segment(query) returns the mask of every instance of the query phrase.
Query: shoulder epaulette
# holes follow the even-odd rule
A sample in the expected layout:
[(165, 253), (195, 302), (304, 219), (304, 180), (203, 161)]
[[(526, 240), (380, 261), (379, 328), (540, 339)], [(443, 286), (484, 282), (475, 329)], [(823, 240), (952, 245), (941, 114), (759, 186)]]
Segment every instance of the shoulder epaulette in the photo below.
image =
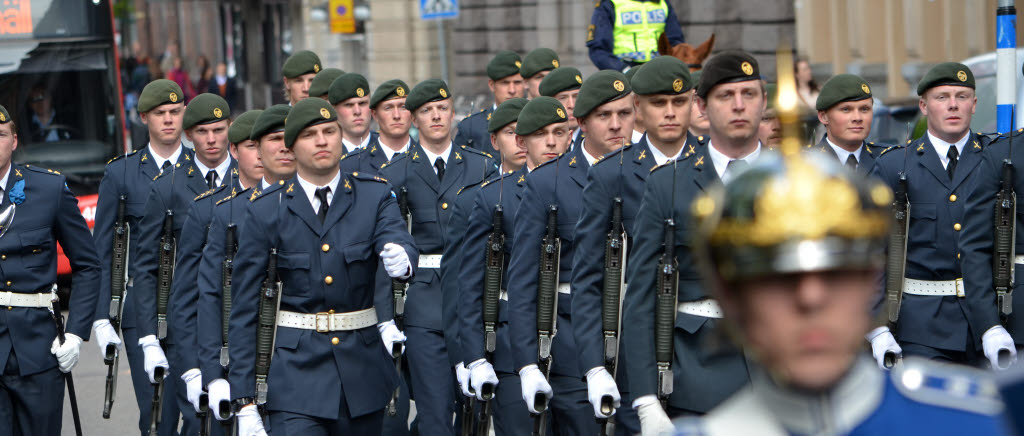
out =
[(233, 190), (232, 193), (216, 202), (216, 205), (220, 205), (220, 204), (231, 200), (239, 196), (243, 196), (249, 191), (253, 188), (247, 188), (240, 191)]
[(669, 167), (673, 166), (674, 160), (670, 160), (664, 164), (658, 165), (652, 168), (650, 171), (652, 173), (662, 168)]
[(349, 157), (351, 156), (355, 156), (363, 152), (364, 152), (365, 148), (357, 148), (345, 154), (340, 158), (340, 160), (344, 160)]
[(902, 365), (895, 366), (889, 376), (899, 392), (909, 399), (920, 403), (986, 415), (996, 415), (1002, 412), (1003, 406), (996, 384), (989, 374), (977, 369), (934, 362), (919, 358), (906, 358)]
[(515, 171), (510, 171), (505, 173), (492, 177), (492, 178), (485, 181), (480, 184), (481, 188), (485, 187), (490, 184), (498, 181), (515, 173)]
[(390, 167), (403, 160), (409, 158), (409, 151), (406, 151), (393, 157), (393, 159), (389, 162), (382, 164), (380, 168), (382, 169), (386, 167)]
[(203, 198), (207, 197), (211, 195), (219, 189), (220, 188), (214, 188), (206, 191), (200, 194), (194, 198), (194, 201), (197, 201)]
[(535, 170), (539, 169), (555, 162), (557, 162), (566, 154), (564, 153), (556, 157), (542, 163), (536, 166), (534, 169)]
[(464, 186), (458, 190), (456, 195), (458, 196), (460, 194), (465, 190), (467, 190), (478, 186), (482, 187), (484, 183), (485, 182), (478, 181), (478, 182), (468, 185)]
[(625, 152), (636, 144), (628, 144), (616, 150), (603, 155), (596, 160), (593, 165), (594, 166), (601, 164), (606, 161), (613, 161), (617, 163), (620, 161), (617, 159), (612, 159), (621, 154)]
[(38, 167), (34, 167), (25, 163), (24, 167), (29, 170), (40, 173), (44, 174), (57, 175), (61, 175), (60, 171), (55, 171), (55, 170)]
[(139, 152), (139, 150), (135, 150), (125, 154), (120, 154), (108, 160), (107, 164), (109, 165), (109, 164), (127, 156), (132, 156)]
[(378, 176), (365, 173), (355, 172), (351, 172), (351, 176), (359, 180), (366, 181), (372, 181), (382, 183), (389, 183), (386, 179)]
[(894, 149), (905, 148), (905, 145), (899, 144), (888, 147), (879, 154), (879, 158), (885, 154)]
[(490, 153), (471, 147), (464, 145), (463, 145), (459, 147), (463, 150), (480, 155), (493, 159), (493, 157)]

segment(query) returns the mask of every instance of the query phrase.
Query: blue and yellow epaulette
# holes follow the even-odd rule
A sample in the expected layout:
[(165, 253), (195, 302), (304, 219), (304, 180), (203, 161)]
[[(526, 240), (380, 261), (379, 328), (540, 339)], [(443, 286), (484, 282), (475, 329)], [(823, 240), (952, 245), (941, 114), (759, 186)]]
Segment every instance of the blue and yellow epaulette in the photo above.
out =
[(386, 179), (379, 176), (374, 175), (365, 173), (355, 172), (349, 173), (353, 178), (364, 181), (372, 181), (382, 183), (389, 183)]
[(888, 144), (877, 144), (873, 142), (868, 142), (865, 144), (865, 148), (868, 152), (868, 153), (873, 155), (882, 153), (891, 146)]
[(493, 156), (490, 153), (471, 147), (464, 145), (459, 146), (462, 150), (477, 154), (488, 158), (492, 158), (493, 160)]
[(270, 186), (265, 189), (253, 189), (251, 194), (249, 198), (251, 202), (264, 197), (271, 193), (283, 188), (286, 182), (287, 181), (281, 180), (276, 183)]
[(356, 156), (365, 151), (365, 148), (357, 148), (345, 154), (340, 158), (340, 160), (344, 160), (349, 157)]
[(475, 183), (474, 183), (464, 186), (457, 191), (456, 196), (460, 194), (465, 190), (467, 190), (478, 186), (482, 187), (483, 186), (485, 182), (479, 181)]
[(200, 194), (194, 198), (194, 201), (197, 201), (203, 198), (207, 197), (211, 195), (222, 188), (223, 187), (219, 187), (217, 188), (213, 188), (206, 191)]
[(481, 183), (481, 188), (485, 187), (490, 184), (498, 181), (502, 179), (510, 176), (517, 171), (508, 171), (508, 172), (495, 176)]
[(383, 163), (380, 167), (380, 169), (384, 169), (386, 167), (393, 166), (397, 163), (403, 160), (411, 158), (410, 151), (409, 150), (402, 152), (393, 156), (391, 161)]
[(534, 171), (541, 168), (551, 164), (559, 161), (562, 157), (566, 155), (566, 153), (562, 153), (556, 157), (542, 163), (538, 165), (533, 169)]
[(240, 196), (244, 196), (247, 192), (251, 190), (251, 188), (247, 188), (242, 190), (232, 189), (231, 193), (227, 196), (217, 201), (215, 205), (219, 205), (222, 203), (229, 201), (234, 198)]
[(132, 156), (139, 152), (141, 149), (139, 150), (135, 150), (129, 153), (125, 154), (120, 154), (110, 159), (106, 164), (109, 165), (109, 164), (127, 156)]
[(28, 164), (25, 164), (24, 167), (29, 170), (40, 173), (45, 174), (56, 175), (60, 175), (62, 174), (58, 171), (50, 169), (38, 167), (34, 167)]
[(1002, 412), (1003, 406), (996, 384), (990, 374), (978, 369), (935, 362), (920, 358), (906, 358), (901, 365), (894, 367), (890, 374), (891, 380), (899, 392), (909, 399), (920, 403), (991, 416)]
[(627, 144), (618, 149), (601, 156), (601, 157), (594, 162), (593, 166), (596, 166), (606, 161), (613, 161), (619, 164), (620, 160), (616, 158), (616, 157), (624, 153), (628, 150), (632, 148), (635, 144)]
[(906, 146), (902, 144), (899, 144), (888, 147), (879, 153), (879, 157), (880, 157), (892, 150), (895, 149), (905, 148)]

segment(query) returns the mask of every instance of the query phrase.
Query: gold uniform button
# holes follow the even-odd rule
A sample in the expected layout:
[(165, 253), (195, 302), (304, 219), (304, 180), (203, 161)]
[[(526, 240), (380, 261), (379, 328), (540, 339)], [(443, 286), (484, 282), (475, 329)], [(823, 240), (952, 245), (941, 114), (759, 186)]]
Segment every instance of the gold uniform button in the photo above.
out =
[(331, 339), (331, 343), (334, 345), (338, 345), (340, 341), (338, 337), (334, 337)]
[(0, 260), (6, 260), (7, 256), (6, 258), (6, 255), (0, 255)]
[(321, 248), (323, 252), (328, 252), (330, 249), (330, 245), (328, 244), (323, 244)]
[(326, 276), (324, 280), (325, 284), (330, 285), (333, 283), (333, 278), (330, 276)]
[(960, 259), (961, 258), (961, 254), (959, 253), (957, 253), (957, 259)]
[(446, 210), (448, 207), (448, 203), (443, 203), (442, 205), (442, 209)]
[(955, 223), (953, 227), (955, 231), (960, 231), (962, 227), (960, 223)]
[(10, 281), (6, 281), (6, 286), (10, 287), (11, 285), (12, 287), (12, 282)]
[(953, 194), (949, 196), (949, 201), (952, 202), (956, 202), (957, 198), (958, 197), (954, 194)]

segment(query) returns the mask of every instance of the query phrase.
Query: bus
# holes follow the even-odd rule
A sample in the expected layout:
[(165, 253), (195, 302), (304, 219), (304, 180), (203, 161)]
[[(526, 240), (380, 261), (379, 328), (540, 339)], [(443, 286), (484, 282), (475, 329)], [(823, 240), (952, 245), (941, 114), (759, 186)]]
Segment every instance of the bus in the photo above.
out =
[[(18, 146), (12, 157), (14, 162), (52, 169), (66, 176), (69, 189), (77, 196), (81, 210), (92, 230), (99, 183), (109, 160), (127, 151), (123, 104), (117, 50), (114, 35), (112, 0), (11, 0), (0, 5), (0, 101), (17, 124)], [(66, 257), (60, 254), (58, 272), (66, 279), (71, 270)]]

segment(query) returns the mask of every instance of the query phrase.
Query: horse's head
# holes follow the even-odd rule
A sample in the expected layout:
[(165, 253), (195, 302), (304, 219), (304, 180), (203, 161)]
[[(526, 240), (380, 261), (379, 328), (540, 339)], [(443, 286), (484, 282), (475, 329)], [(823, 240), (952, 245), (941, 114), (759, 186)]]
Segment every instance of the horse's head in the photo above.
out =
[(660, 55), (669, 55), (677, 58), (688, 64), (692, 72), (700, 69), (703, 62), (710, 54), (713, 48), (715, 39), (714, 33), (705, 41), (696, 47), (686, 43), (671, 45), (666, 37), (663, 33), (659, 38), (658, 45), (658, 51)]

